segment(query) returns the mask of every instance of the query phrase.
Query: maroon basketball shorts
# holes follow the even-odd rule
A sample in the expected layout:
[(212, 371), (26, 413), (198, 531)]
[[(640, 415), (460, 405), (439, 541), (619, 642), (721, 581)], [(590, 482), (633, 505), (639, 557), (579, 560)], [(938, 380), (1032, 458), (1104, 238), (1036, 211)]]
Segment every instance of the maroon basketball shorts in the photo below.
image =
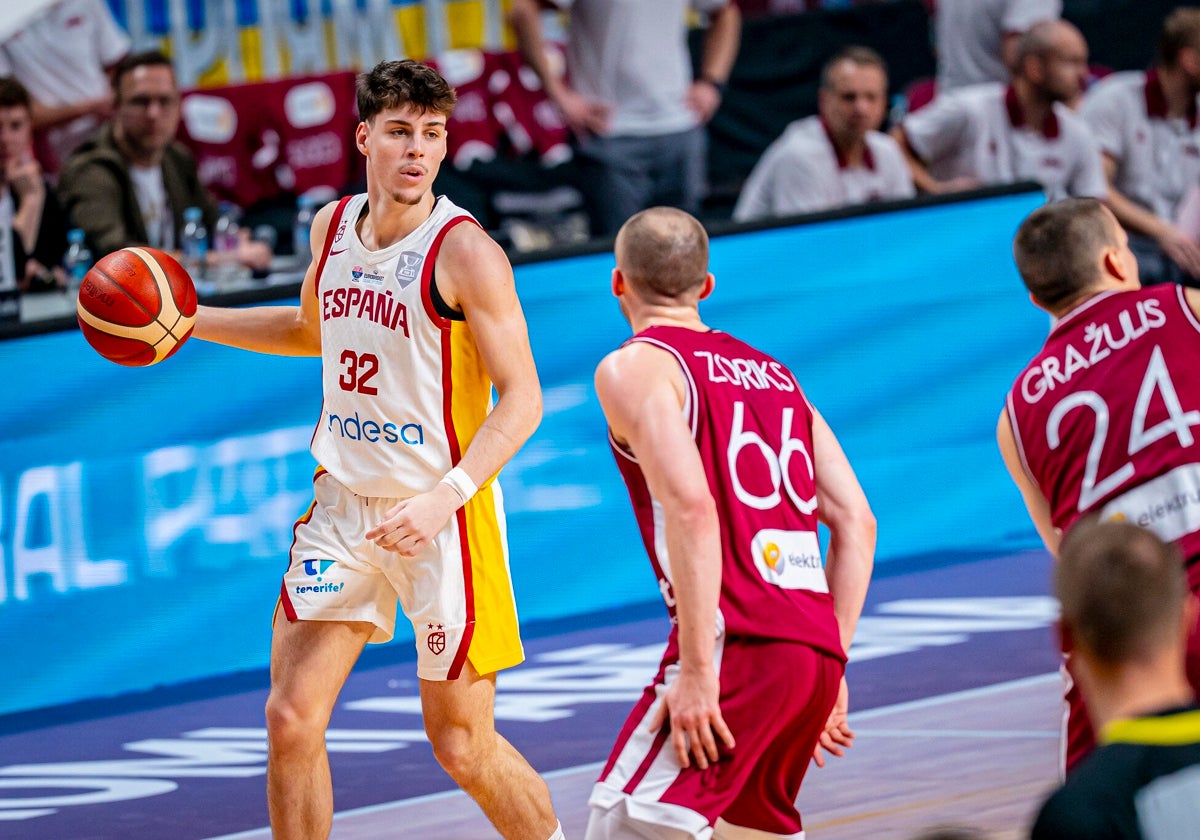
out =
[(844, 666), (840, 658), (796, 642), (722, 636), (718, 641), (714, 659), (720, 676), (722, 714), (737, 743), (732, 751), (721, 745), (719, 759), (704, 770), (680, 767), (670, 741), (668, 725), (653, 733), (648, 728), (668, 687), (678, 675), (678, 665), (665, 662), (654, 682), (648, 686), (627, 719), (588, 803), (594, 808), (593, 822), (645, 823), (674, 829), (673, 835), (707, 838), (719, 817), (731, 825), (788, 837), (799, 835), (803, 828), (795, 801), (813, 752), (837, 697)]

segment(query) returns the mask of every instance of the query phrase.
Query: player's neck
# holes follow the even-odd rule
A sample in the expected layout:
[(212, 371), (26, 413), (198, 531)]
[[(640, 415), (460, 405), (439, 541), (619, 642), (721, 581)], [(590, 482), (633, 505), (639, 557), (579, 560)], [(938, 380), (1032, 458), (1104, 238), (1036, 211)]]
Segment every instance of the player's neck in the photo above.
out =
[(1182, 69), (1178, 67), (1172, 68), (1158, 67), (1158, 77), (1167, 105), (1167, 116), (1175, 118), (1184, 118), (1195, 108), (1195, 99), (1197, 92), (1190, 82)]
[(668, 326), (679, 327), (699, 331), (706, 331), (710, 328), (702, 321), (697, 310), (690, 306), (651, 306), (631, 315), (631, 325), (636, 334), (648, 328), (655, 326)]
[[(1092, 689), (1087, 698), (1089, 712), (1097, 730), (1116, 720), (1138, 717), (1186, 705), (1194, 701), (1194, 694), (1179, 664), (1183, 661), (1181, 650), (1178, 659), (1161, 654), (1149, 661), (1140, 661), (1109, 670), (1098, 670), (1091, 674)], [(1081, 685), (1086, 685), (1087, 678), (1081, 674)]]
[(371, 251), (379, 251), (404, 239), (428, 219), (432, 212), (435, 201), (433, 193), (425, 193), (415, 204), (405, 204), (385, 195), (368, 194), (368, 213), (358, 222), (357, 233), (364, 247)]

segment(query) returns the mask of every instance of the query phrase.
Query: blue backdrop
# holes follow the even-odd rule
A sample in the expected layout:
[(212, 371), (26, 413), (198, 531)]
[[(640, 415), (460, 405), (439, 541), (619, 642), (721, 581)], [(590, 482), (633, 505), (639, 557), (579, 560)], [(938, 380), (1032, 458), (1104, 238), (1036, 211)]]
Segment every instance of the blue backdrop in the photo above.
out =
[[(259, 356), (194, 341), (157, 368), (126, 370), (93, 353), (76, 331), (0, 342), (0, 373), (9, 397), (0, 406), (0, 559), (1, 714), (266, 666), (272, 610), (295, 519), (310, 499), (313, 462), (306, 448), (320, 407), (318, 361)], [(932, 553), (1009, 550), (1038, 544), (996, 451), (993, 428), (1008, 385), (1045, 335), (1048, 320), (1030, 305), (1010, 260), (1010, 240), (1020, 219), (1043, 199), (1028, 193), (715, 238), (711, 254), (717, 289), (702, 311), (707, 321), (769, 351), (788, 364), (841, 439), (878, 515), (880, 564)], [(501, 476), (507, 501), (514, 581), (523, 620), (562, 618), (658, 598), (605, 437), (590, 378), (596, 362), (629, 334), (609, 291), (611, 255), (592, 255), (519, 266), (516, 274), (545, 391), (545, 418), (538, 432)], [(400, 627), (395, 644), (412, 643)]]

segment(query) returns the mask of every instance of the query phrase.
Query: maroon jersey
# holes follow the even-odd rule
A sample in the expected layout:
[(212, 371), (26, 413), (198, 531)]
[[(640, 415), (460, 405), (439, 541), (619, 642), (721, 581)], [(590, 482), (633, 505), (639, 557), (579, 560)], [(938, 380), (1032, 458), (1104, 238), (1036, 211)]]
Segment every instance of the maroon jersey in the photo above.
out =
[[(722, 580), (718, 621), (728, 635), (800, 641), (845, 660), (820, 554), (812, 446), (812, 410), (792, 373), (783, 364), (725, 333), (657, 325), (641, 332), (629, 341), (649, 343), (673, 354), (683, 369), (688, 391), (685, 410), (721, 520)], [(672, 619), (671, 652), (676, 641), (674, 597), (671, 570), (659, 504), (651, 494), (635, 456), (611, 440), (618, 466), (627, 486), (641, 534)]]
[[(1200, 556), (1200, 398), (1200, 326), (1188, 305), (1181, 286), (1165, 285), (1127, 292), (1109, 292), (1091, 298), (1056, 322), (1041, 352), (1024, 369), (1008, 395), (1007, 410), (1023, 465), (1050, 504), (1052, 524), (1065, 530), (1084, 513), (1095, 511), (1149, 528), (1167, 541), (1178, 541), (1185, 556), (1193, 560)], [(1200, 566), (1190, 565), (1189, 575), (1193, 589), (1200, 588)]]

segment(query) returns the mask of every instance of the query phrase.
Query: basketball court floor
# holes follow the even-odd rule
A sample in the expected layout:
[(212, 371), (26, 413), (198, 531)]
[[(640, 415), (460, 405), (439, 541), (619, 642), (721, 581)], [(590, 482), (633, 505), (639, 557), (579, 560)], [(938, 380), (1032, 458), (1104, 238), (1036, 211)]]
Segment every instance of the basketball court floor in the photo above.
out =
[[(923, 828), (950, 824), (976, 828), (993, 840), (1022, 837), (1036, 806), (1056, 779), (1060, 688), (1053, 630), (1057, 604), (1049, 596), (1049, 557), (1039, 550), (1007, 556), (942, 558), (884, 564), (877, 569), (852, 655), (849, 677), (852, 719), (858, 738), (846, 757), (810, 770), (799, 800), (809, 839), (910, 838)], [(105, 702), (92, 714), (75, 707), (59, 721), (54, 714), (0, 718), (0, 837), (27, 840), (269, 838), (264, 795), (266, 746), (262, 718), (266, 677), (252, 674), (189, 700), (176, 690), (135, 699), (124, 709)], [(641, 605), (633, 609), (530, 630), (525, 665), (499, 676), (496, 725), (548, 780), (568, 838), (582, 838), (588, 790), (631, 703), (654, 672), (668, 626), (661, 606)], [(350, 677), (327, 734), (338, 810), (332, 836), (338, 840), (409, 837), (437, 840), (480, 840), (497, 836), (472, 802), (462, 795), (435, 762), (422, 731), (413, 662), (369, 656)]]

